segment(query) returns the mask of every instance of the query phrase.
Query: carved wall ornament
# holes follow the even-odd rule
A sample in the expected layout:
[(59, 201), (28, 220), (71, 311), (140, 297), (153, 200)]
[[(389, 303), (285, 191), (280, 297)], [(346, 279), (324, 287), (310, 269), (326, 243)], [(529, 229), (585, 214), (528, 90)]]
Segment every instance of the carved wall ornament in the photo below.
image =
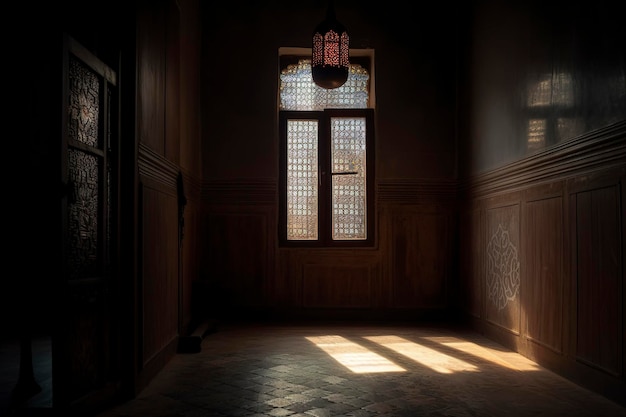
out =
[(509, 301), (513, 301), (519, 292), (520, 282), (520, 265), (517, 248), (511, 241), (509, 234), (500, 224), (497, 230), (492, 236), (487, 246), (487, 294), (488, 298), (501, 310), (505, 308)]

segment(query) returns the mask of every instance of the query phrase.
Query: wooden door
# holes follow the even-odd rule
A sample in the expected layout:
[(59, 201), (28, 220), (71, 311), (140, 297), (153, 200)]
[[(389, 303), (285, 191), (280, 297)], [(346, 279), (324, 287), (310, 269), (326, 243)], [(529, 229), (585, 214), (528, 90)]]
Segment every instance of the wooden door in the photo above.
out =
[(117, 240), (116, 216), (118, 182), (117, 155), (117, 88), (116, 73), (73, 39), (67, 36), (64, 41), (63, 60), (62, 151), (62, 180), (65, 190), (62, 197), (62, 215), (63, 281), (63, 312), (53, 336), (53, 398), (55, 408), (68, 408), (79, 412), (99, 408), (113, 396), (119, 385), (119, 330), (115, 314), (117, 302), (115, 244)]

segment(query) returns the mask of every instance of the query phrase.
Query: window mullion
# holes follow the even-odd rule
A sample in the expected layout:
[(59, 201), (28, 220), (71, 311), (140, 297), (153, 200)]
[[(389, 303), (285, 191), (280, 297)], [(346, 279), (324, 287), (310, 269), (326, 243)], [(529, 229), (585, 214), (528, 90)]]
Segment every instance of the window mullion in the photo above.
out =
[(319, 224), (320, 230), (319, 229), (320, 242), (327, 244), (331, 242), (331, 232), (332, 206), (331, 208), (332, 200), (331, 190), (332, 188), (332, 177), (331, 172), (332, 168), (330, 158), (330, 125), (328, 115), (320, 112), (318, 136), (319, 161), (320, 169), (319, 174), (321, 178), (319, 194), (320, 199), (318, 215), (320, 220)]

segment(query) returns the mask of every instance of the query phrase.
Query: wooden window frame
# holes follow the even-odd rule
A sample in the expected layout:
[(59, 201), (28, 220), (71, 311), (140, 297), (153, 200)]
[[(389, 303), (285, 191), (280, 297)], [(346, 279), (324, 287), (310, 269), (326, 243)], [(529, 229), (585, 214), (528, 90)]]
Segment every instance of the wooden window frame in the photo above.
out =
[[(283, 247), (373, 247), (375, 243), (375, 220), (374, 191), (375, 177), (374, 126), (374, 109), (326, 109), (322, 111), (279, 111), (279, 120), (280, 149), (279, 188), (279, 245)], [(331, 128), (330, 119), (339, 117), (362, 117), (366, 119), (366, 231), (367, 235), (366, 239), (354, 240), (332, 240), (332, 175), (327, 175), (330, 171), (331, 158)], [(319, 120), (318, 139), (319, 139), (318, 156), (319, 170), (317, 174), (321, 176), (318, 200), (318, 240), (287, 240), (287, 120)]]

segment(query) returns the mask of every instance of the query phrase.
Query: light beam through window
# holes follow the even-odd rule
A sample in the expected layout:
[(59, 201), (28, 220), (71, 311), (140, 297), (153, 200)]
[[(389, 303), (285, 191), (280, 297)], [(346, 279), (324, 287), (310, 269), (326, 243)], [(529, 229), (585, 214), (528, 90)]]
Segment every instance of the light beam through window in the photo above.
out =
[(327, 336), (305, 337), (341, 364), (355, 373), (405, 372), (406, 370), (390, 361), (382, 356), (375, 353), (362, 346), (347, 339), (341, 336), (333, 335), (325, 335)]

